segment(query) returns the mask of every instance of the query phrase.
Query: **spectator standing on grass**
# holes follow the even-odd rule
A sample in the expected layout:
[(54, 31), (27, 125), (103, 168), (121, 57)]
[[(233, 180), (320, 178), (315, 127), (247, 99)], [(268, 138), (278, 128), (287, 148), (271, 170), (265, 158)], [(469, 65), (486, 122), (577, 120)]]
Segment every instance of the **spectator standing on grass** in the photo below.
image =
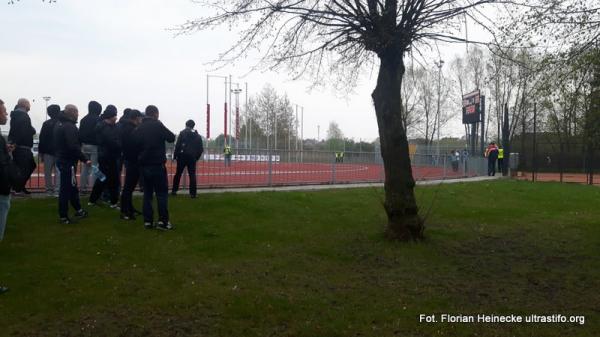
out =
[(156, 194), (159, 218), (156, 228), (163, 230), (171, 230), (173, 227), (169, 220), (168, 203), (168, 180), (167, 171), (165, 165), (167, 159), (165, 142), (173, 143), (176, 136), (159, 121), (159, 111), (157, 107), (153, 105), (149, 105), (145, 111), (145, 117), (139, 127), (134, 131), (132, 135), (138, 155), (138, 162), (144, 182), (143, 213), (144, 219), (144, 228), (149, 229), (154, 228), (154, 214), (152, 205), (154, 196)]
[(11, 114), (10, 129), (8, 137), (8, 142), (16, 147), (12, 153), (14, 161), (19, 168), (26, 179), (22, 183), (17, 186), (13, 186), (14, 192), (22, 192), (26, 194), (31, 194), (25, 187), (26, 183), (29, 179), (37, 166), (32, 152), (33, 142), (33, 137), (37, 131), (32, 127), (31, 120), (28, 114), (30, 110), (30, 102), (24, 98), (19, 99), (14, 111)]
[[(0, 242), (3, 240), (11, 199), (10, 195), (11, 183), (9, 179), (8, 166), (12, 159), (9, 154), (13, 149), (13, 147), (8, 145), (2, 135), (0, 135), (0, 203)], [(3, 101), (0, 99), (0, 125), (6, 125), (8, 118), (6, 108)], [(0, 286), (0, 294), (7, 292), (9, 289), (4, 286)]]
[(92, 166), (87, 166), (83, 166), (80, 177), (81, 185), (81, 192), (89, 192), (89, 179), (91, 171), (91, 167), (98, 165), (98, 152), (95, 128), (100, 120), (100, 115), (102, 111), (102, 105), (95, 101), (90, 101), (88, 105), (88, 114), (81, 119), (80, 128), (80, 138), (83, 148), (83, 152), (92, 162)]
[(119, 197), (118, 190), (118, 161), (121, 155), (121, 142), (118, 131), (116, 127), (117, 115), (117, 111), (116, 107), (112, 105), (108, 105), (101, 116), (101, 120), (97, 125), (95, 129), (98, 146), (98, 156), (99, 170), (107, 177), (104, 179), (96, 178), (89, 200), (88, 205), (95, 205), (105, 188), (109, 191), (110, 197), (110, 207), (114, 209), (118, 209), (118, 201)]
[(138, 154), (132, 135), (136, 127), (140, 125), (142, 121), (142, 115), (140, 111), (136, 110), (131, 110), (122, 122), (119, 130), (122, 146), (122, 156), (125, 169), (125, 179), (121, 197), (121, 219), (126, 220), (135, 220), (135, 215), (140, 213), (134, 208), (132, 201), (132, 195), (140, 179), (140, 172), (138, 162)]
[[(44, 173), (46, 193), (52, 196), (56, 196), (56, 188), (60, 179), (58, 171), (56, 169), (56, 161), (53, 138), (54, 128), (59, 121), (60, 107), (54, 104), (47, 107), (47, 113), (50, 118), (44, 122), (40, 131), (39, 140), (39, 149), (38, 151), (44, 164)], [(53, 171), (55, 174), (53, 177)]]
[(64, 111), (55, 127), (53, 136), (58, 170), (60, 171), (59, 208), (59, 216), (61, 224), (71, 224), (72, 222), (68, 215), (68, 207), (69, 201), (76, 212), (75, 217), (80, 218), (84, 218), (89, 215), (81, 206), (76, 177), (77, 164), (79, 160), (88, 166), (92, 163), (82, 151), (79, 132), (76, 126), (78, 118), (78, 110), (76, 106), (70, 104), (65, 106)]
[(187, 168), (190, 184), (189, 191), (191, 198), (196, 198), (197, 192), (196, 169), (196, 164), (203, 152), (203, 145), (202, 138), (194, 128), (195, 124), (194, 120), (188, 120), (185, 125), (186, 125), (185, 129), (180, 132), (176, 142), (173, 159), (177, 161), (176, 173), (173, 180), (172, 195), (176, 195), (179, 188), (180, 179), (185, 168)]
[(493, 142), (488, 145), (488, 146), (485, 151), (485, 155), (488, 159), (488, 176), (495, 176), (496, 168), (496, 161), (498, 157), (498, 149), (495, 143)]

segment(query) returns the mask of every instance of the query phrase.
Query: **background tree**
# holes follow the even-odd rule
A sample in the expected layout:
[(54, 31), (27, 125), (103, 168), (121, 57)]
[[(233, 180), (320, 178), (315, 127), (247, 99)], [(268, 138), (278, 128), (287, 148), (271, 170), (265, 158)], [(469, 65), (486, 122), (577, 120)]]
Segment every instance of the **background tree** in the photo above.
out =
[(246, 119), (245, 117), (239, 133), (245, 135), (247, 127), (248, 133), (252, 135), (252, 148), (263, 149), (291, 149), (291, 144), (295, 144), (298, 137), (295, 126), (296, 122), (295, 116), (292, 104), (286, 94), (278, 94), (273, 87), (267, 84), (257, 95), (249, 98), (247, 113)]
[(345, 144), (345, 140), (344, 135), (342, 131), (337, 122), (333, 121), (330, 121), (327, 132), (327, 137), (328, 149), (331, 151), (340, 151), (344, 150)]

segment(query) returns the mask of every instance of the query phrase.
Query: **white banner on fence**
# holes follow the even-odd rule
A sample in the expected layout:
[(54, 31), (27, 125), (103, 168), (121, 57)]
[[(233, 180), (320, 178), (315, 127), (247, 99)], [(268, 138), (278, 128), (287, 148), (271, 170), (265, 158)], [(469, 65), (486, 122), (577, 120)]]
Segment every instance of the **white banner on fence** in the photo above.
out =
[[(232, 155), (232, 161), (248, 161), (265, 162), (269, 162), (269, 155)], [(224, 160), (224, 154), (204, 154), (203, 157), (204, 160), (214, 161), (217, 160)], [(280, 162), (280, 155), (272, 155), (270, 159), (274, 162)]]

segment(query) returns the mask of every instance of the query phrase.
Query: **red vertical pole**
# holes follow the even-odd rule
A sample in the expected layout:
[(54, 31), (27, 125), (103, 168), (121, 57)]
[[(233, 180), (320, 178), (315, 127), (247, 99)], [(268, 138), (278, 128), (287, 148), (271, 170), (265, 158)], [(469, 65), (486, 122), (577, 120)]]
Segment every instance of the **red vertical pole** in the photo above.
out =
[(227, 128), (227, 102), (225, 102), (224, 105), (224, 128), (225, 144), (227, 144), (227, 135), (228, 137)]

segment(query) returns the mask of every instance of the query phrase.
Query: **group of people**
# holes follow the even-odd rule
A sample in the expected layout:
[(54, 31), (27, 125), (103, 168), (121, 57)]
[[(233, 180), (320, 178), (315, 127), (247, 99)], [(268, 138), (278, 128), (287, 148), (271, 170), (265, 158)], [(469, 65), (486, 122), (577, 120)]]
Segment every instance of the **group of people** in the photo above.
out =
[[(177, 137), (159, 121), (159, 109), (153, 105), (147, 106), (144, 112), (134, 109), (125, 109), (119, 120), (117, 108), (113, 105), (107, 105), (103, 111), (101, 103), (92, 100), (88, 105), (88, 113), (77, 128), (79, 109), (70, 103), (62, 109), (57, 105), (48, 106), (47, 111), (49, 118), (42, 126), (39, 137), (39, 148), (40, 158), (43, 162), (47, 193), (54, 195), (58, 188), (58, 212), (60, 224), (69, 224), (73, 221), (69, 214), (69, 202), (74, 210), (74, 218), (85, 218), (89, 213), (82, 207), (76, 175), (79, 162), (83, 163), (80, 177), (81, 191), (89, 192), (90, 176), (94, 179), (87, 205), (96, 207), (105, 193), (112, 209), (120, 209), (120, 218), (124, 220), (134, 220), (142, 214), (145, 228), (155, 228), (163, 230), (174, 229), (169, 217), (168, 204), (168, 175), (166, 167), (166, 143), (174, 143)], [(20, 98), (10, 118), (10, 128), (7, 142), (0, 136), (0, 168), (2, 174), (0, 182), (0, 241), (3, 237), (10, 204), (11, 190), (20, 193), (29, 193), (25, 187), (37, 165), (32, 152), (33, 138), (36, 133), (29, 118), (30, 102)], [(190, 196), (196, 198), (196, 163), (203, 153), (202, 137), (194, 130), (195, 122), (189, 119), (177, 138), (173, 159), (178, 161), (171, 194), (176, 195), (183, 170), (187, 169), (190, 179)], [(133, 193), (139, 183), (143, 190), (143, 207), (141, 213), (134, 207), (132, 199)], [(6, 125), (8, 118), (4, 102), (0, 101), (0, 125)], [(153, 201), (156, 196), (158, 210), (158, 222), (154, 222)], [(126, 174), (122, 185), (120, 179), (123, 168)]]
[(496, 170), (496, 163), (497, 161), (499, 173), (503, 174), (505, 169), (504, 164), (504, 150), (501, 146), (497, 146), (495, 142), (491, 142), (487, 147), (485, 151), (485, 156), (488, 160), (488, 176), (495, 176)]

